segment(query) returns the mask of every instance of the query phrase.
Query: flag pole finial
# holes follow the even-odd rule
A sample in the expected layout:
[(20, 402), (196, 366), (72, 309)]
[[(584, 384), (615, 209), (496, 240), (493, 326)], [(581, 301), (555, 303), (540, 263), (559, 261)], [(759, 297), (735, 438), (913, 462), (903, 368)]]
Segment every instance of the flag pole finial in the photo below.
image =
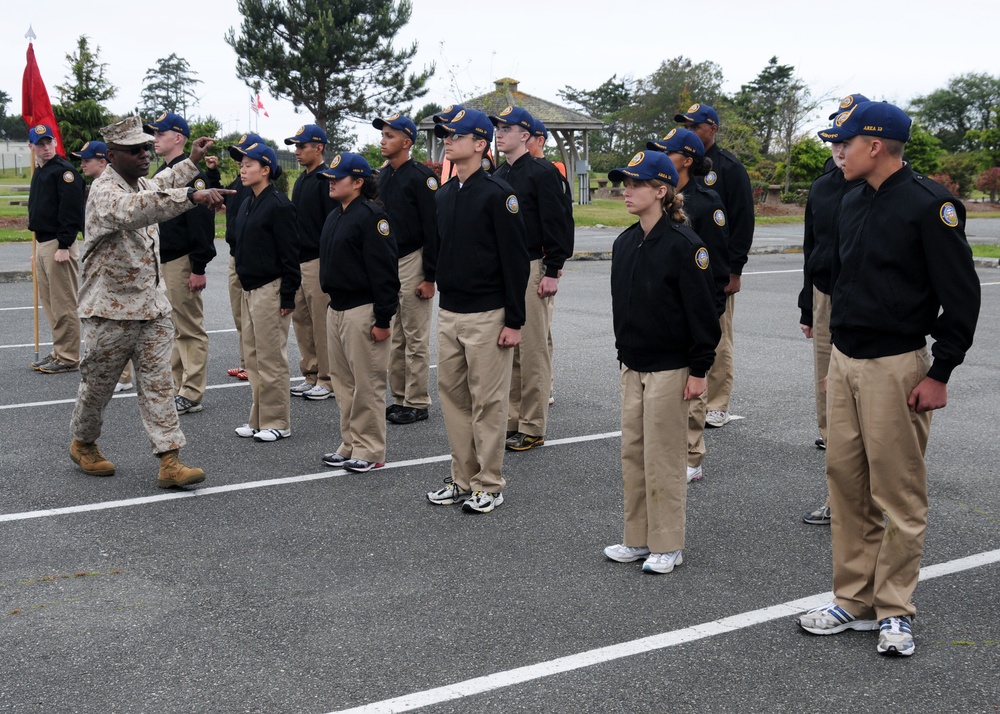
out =
[(25, 38), (29, 39), (29, 43), (32, 40), (37, 39), (37, 37), (33, 31), (32, 27), (29, 22), (29, 28), (26, 34), (25, 33)]

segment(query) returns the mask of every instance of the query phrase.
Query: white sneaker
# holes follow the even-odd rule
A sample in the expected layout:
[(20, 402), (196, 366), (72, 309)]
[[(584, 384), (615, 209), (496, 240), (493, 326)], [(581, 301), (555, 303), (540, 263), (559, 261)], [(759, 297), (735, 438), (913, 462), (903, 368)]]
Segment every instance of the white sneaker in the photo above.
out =
[(706, 415), (706, 426), (714, 428), (719, 428), (725, 425), (731, 421), (730, 413), (718, 410), (709, 410)]
[(114, 389), (114, 393), (118, 393), (127, 391), (132, 390), (134, 386), (132, 382), (118, 382)]
[(695, 467), (687, 466), (687, 482), (698, 481), (703, 478), (703, 470), (701, 465)]
[(235, 429), (235, 433), (240, 437), (245, 438), (249, 438), (254, 436), (258, 431), (249, 426), (249, 424), (245, 424)]
[(299, 395), (308, 400), (324, 400), (333, 396), (333, 392), (330, 390), (318, 384)]
[(642, 571), (647, 572), (661, 574), (665, 574), (671, 572), (674, 567), (683, 563), (682, 551), (678, 550), (667, 553), (651, 553), (642, 566)]
[(293, 396), (302, 396), (306, 392), (312, 389), (316, 385), (310, 384), (307, 382), (302, 382), (302, 383), (292, 387), (290, 387), (290, 394)]
[(287, 438), (291, 436), (291, 430), (269, 429), (262, 429), (253, 434), (254, 440), (258, 442), (273, 442), (283, 438)]
[(633, 562), (649, 555), (651, 551), (646, 547), (633, 547), (622, 544), (616, 544), (606, 547), (603, 551), (604, 555), (610, 559), (619, 562)]

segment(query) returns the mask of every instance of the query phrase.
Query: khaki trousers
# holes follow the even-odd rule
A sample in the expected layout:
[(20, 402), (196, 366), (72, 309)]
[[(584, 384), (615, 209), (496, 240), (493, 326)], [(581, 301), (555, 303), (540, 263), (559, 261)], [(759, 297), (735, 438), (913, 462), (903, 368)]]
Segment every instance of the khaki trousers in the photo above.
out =
[(247, 373), (252, 391), (252, 404), (248, 423), (251, 428), (290, 430), (290, 395), (288, 386), (290, 377), (287, 353), (287, 339), (291, 316), (281, 316), (280, 297), (281, 280), (277, 279), (255, 290), (242, 292), (242, 341)]
[(735, 304), (735, 294), (727, 296), (725, 313), (720, 317), (720, 325), (722, 333), (720, 340), (716, 348), (716, 355), (712, 367), (707, 376), (707, 410), (729, 412), (731, 395), (734, 379), (734, 329), (733, 324)]
[(478, 490), (495, 493), (502, 492), (505, 486), (502, 469), (513, 350), (499, 347), (497, 342), (504, 325), (505, 312), (503, 308), (485, 312), (464, 314), (438, 310), (438, 382), (439, 398), (452, 455), (451, 470), (453, 480), (462, 490)]
[(229, 262), (228, 287), (231, 310), (238, 336), (238, 342), (240, 357), (240, 361), (239, 365), (241, 369), (245, 369), (245, 361), (243, 353), (242, 332), (242, 287), (235, 269), (235, 257), (230, 255)]
[(78, 314), (78, 267), (79, 249), (75, 240), (68, 250), (70, 259), (63, 263), (55, 262), (54, 255), (59, 248), (57, 239), (36, 243), (36, 272), (40, 302), (51, 331), (53, 342), (52, 353), (59, 362), (75, 367), (80, 363), (81, 326)]
[(813, 287), (813, 344), (816, 406), (817, 422), (821, 437), (826, 442), (828, 438), (827, 415), (825, 380), (829, 371), (832, 345), (830, 335), (831, 296)]
[(545, 436), (547, 423), (548, 401), (552, 388), (552, 360), (548, 342), (554, 297), (539, 298), (537, 291), (545, 272), (542, 258), (530, 262), (530, 273), (525, 295), (526, 321), (521, 330), (521, 342), (514, 350), (507, 425), (507, 431), (517, 431), (533, 436)]
[[(707, 449), (704, 438), (705, 424), (708, 401), (707, 391), (692, 399), (688, 402), (687, 451), (687, 462), (689, 466), (696, 467), (703, 464)], [(705, 378), (709, 379), (711, 368)]]
[(423, 263), (423, 248), (400, 259), (398, 265), (400, 285), (399, 307), (393, 319), (389, 368), (389, 382), (396, 405), (424, 409), (432, 405), (429, 393), (430, 337), (432, 318), (433, 300), (420, 298), (415, 294), (418, 285), (424, 280)]
[(199, 404), (203, 399), (207, 382), (208, 337), (204, 324), (202, 292), (191, 292), (188, 286), (191, 271), (189, 255), (161, 264), (171, 306), (174, 325), (174, 338), (171, 362), (175, 393)]
[(114, 388), (126, 364), (130, 361), (135, 364), (137, 395), (141, 421), (149, 437), (153, 452), (159, 454), (184, 446), (185, 438), (180, 428), (175, 402), (169, 361), (174, 331), (171, 319), (166, 316), (152, 320), (112, 320), (94, 317), (82, 319), (82, 330), (85, 343), (85, 351), (80, 365), (81, 381), (70, 427), (72, 437), (84, 443), (96, 442), (102, 431), (104, 409), (113, 396)]
[(832, 351), (827, 392), (829, 441), (826, 456), (826, 470), (830, 497), (834, 595), (838, 604), (856, 617), (914, 616), (915, 610), (911, 598), (917, 584), (925, 534), (928, 506), (924, 455), (930, 430), (931, 412), (920, 414), (909, 411), (906, 401), (914, 387), (925, 377), (931, 363), (927, 349), (876, 359), (850, 359), (834, 347)]
[(327, 309), (327, 332), (333, 389), (341, 413), (340, 426), (342, 442), (336, 451), (343, 456), (376, 463), (386, 461), (386, 428), (385, 411), (386, 374), (389, 360), (390, 340), (374, 343), (370, 334), (374, 324), (373, 305), (369, 303), (344, 311)]
[(295, 298), (295, 311), (291, 314), (300, 355), (299, 368), (307, 383), (333, 390), (327, 333), (327, 315), (330, 299), (320, 286), (320, 262), (317, 258), (300, 264), (302, 281)]
[(624, 545), (636, 547), (646, 546), (654, 553), (665, 553), (683, 549), (685, 541), (686, 497), (687, 493), (685, 440), (688, 406), (682, 397), (689, 372), (688, 368), (654, 372), (638, 372), (623, 366), (620, 374), (622, 439), (621, 448), (625, 514)]

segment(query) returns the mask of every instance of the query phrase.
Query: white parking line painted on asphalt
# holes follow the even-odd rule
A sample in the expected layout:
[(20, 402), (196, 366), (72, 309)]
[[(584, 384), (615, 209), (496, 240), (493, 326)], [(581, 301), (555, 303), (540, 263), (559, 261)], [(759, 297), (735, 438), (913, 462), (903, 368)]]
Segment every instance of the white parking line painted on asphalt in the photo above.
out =
[[(0, 349), (25, 348), (34, 348), (34, 343), (25, 343), (23, 344), (18, 344), (0, 345)], [(205, 334), (214, 334), (231, 333), (236, 332), (236, 328), (230, 328), (228, 329), (210, 330)], [(52, 342), (40, 342), (38, 346), (49, 346), (53, 344)], [(12, 310), (29, 309), (31, 308), (3, 308), (3, 310)]]
[[(157, 503), (187, 498), (202, 497), (223, 493), (299, 483), (330, 478), (336, 476), (351, 475), (346, 470), (336, 469), (311, 474), (196, 489), (188, 491), (172, 492), (143, 497), (16, 513), (0, 514), (0, 522), (8, 522), (34, 519)], [(543, 447), (551, 447), (620, 437), (621, 431), (614, 431), (548, 441)], [(383, 468), (390, 469), (435, 463), (450, 460), (451, 454), (387, 463)]]
[[(479, 694), (644, 653), (736, 631), (782, 618), (791, 618), (806, 610), (823, 605), (833, 599), (833, 592), (825, 592), (772, 606), (685, 628), (583, 652), (527, 666), (504, 671), (349, 709), (337, 710), (330, 714), (386, 714), (403, 712)], [(1000, 548), (920, 569), (919, 580), (924, 581), (1000, 562)]]

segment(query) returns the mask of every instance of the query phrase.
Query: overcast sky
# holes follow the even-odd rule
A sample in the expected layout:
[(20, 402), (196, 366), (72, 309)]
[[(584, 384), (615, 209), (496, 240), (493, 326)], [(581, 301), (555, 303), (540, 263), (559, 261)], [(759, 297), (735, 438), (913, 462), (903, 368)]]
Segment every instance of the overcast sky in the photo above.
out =
[[(429, 94), (414, 103), (417, 108), (430, 101), (445, 105), (489, 91), (497, 78), (514, 77), (526, 93), (557, 102), (562, 86), (593, 89), (613, 75), (642, 78), (666, 60), (682, 54), (695, 62), (713, 61), (722, 67), (727, 93), (752, 80), (774, 54), (782, 64), (792, 64), (816, 96), (856, 93), (905, 105), (911, 98), (944, 86), (950, 77), (969, 72), (998, 73), (996, 35), (1000, 14), (996, 0), (974, 0), (950, 4), (892, 0), (864, 3), (721, 0), (686, 4), (643, 0), (488, 2), (479, 6), (434, 0), (414, 0), (413, 18), (397, 37), (397, 47), (417, 41), (419, 49), (411, 69), (437, 64)], [(13, 97), (12, 113), (21, 113), (21, 85), (29, 22), (34, 29), (36, 58), (54, 104), (68, 71), (65, 55), (75, 50), (76, 38), (86, 33), (108, 66), (108, 79), (119, 88), (119, 96), (107, 103), (112, 112), (127, 113), (138, 104), (145, 72), (173, 51), (186, 59), (203, 83), (196, 88), (202, 100), (189, 114), (215, 117), (223, 124), (223, 133), (253, 129), (280, 142), (313, 117), (296, 113), (292, 103), (261, 92), (269, 117), (248, 117), (249, 91), (235, 75), (235, 54), (223, 39), (227, 28), (240, 26), (236, 0), (216, 0), (188, 5), (195, 10), (186, 16), (177, 8), (102, 0), (51, 0), (7, 6), (0, 32), (0, 88)], [(359, 144), (377, 141), (378, 131), (365, 125), (357, 128)], [(834, 111), (837, 102), (832, 99), (822, 116)], [(673, 123), (665, 116), (665, 130)]]

